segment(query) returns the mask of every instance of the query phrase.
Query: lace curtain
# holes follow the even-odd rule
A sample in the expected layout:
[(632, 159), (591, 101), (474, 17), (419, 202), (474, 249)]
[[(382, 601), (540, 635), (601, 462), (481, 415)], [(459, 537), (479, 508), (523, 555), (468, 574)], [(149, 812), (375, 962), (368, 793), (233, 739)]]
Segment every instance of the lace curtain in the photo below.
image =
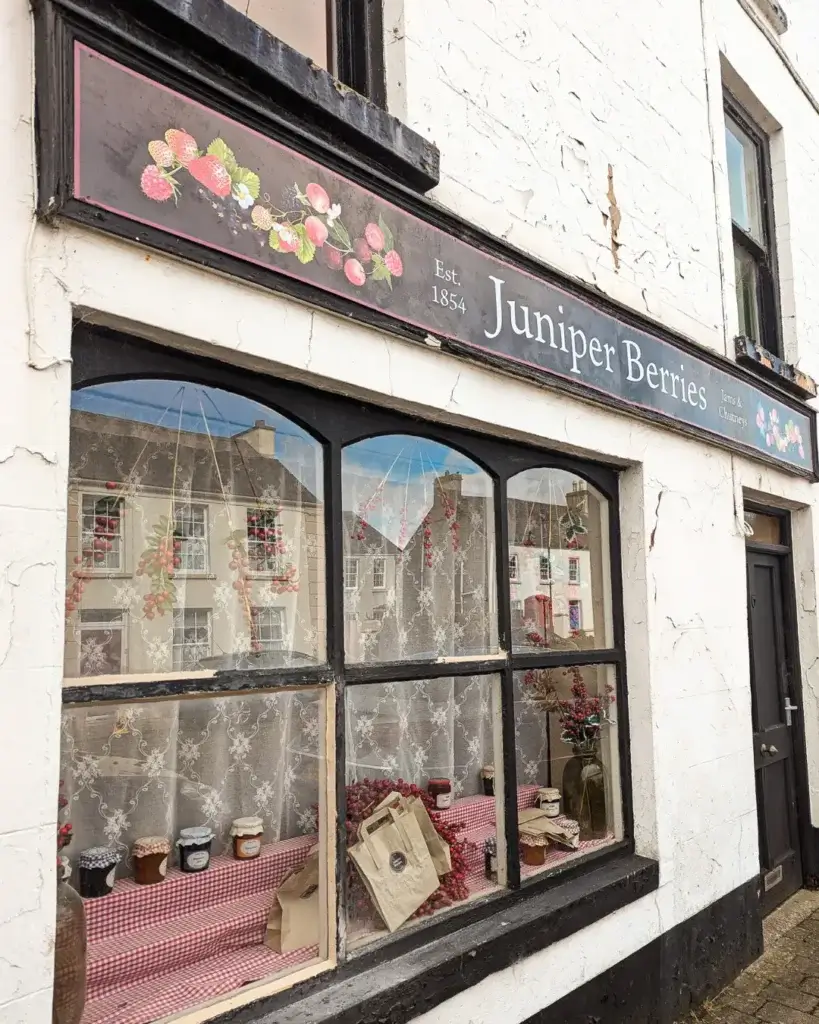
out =
[(344, 450), (342, 466), (342, 489), (344, 513), (344, 589), (345, 651), (348, 662), (369, 662), (488, 654), (498, 650), (492, 480), (472, 461), (441, 444), (408, 435), (389, 435), (360, 441)]
[(480, 770), (485, 765), (495, 763), (493, 727), (499, 709), (498, 676), (476, 676), (406, 682), (352, 686), (347, 689), (347, 783), (370, 778), (400, 779), (425, 787), (431, 777), (451, 780), (455, 798), (482, 793)]
[[(72, 419), (66, 650), (66, 676), (298, 665), (324, 662), (326, 599), (321, 447), (281, 414), (217, 389), (168, 381), (135, 381), (87, 388), (75, 395)], [(63, 720), (62, 773), (78, 850), (103, 843), (127, 854), (134, 839), (147, 834), (175, 835), (182, 826), (209, 823), (216, 831), (215, 851), (225, 847), (233, 817), (261, 814), (268, 842), (315, 831), (321, 758), (318, 697), (305, 692), (67, 708)], [(368, 438), (344, 449), (342, 465), (344, 629), (345, 657), (349, 663), (486, 655), (498, 650), (493, 484), (481, 467), (451, 448), (410, 434)], [(558, 471), (535, 469), (509, 481), (510, 566), (516, 646), (599, 646), (609, 627), (605, 502), (580, 479)], [(435, 776), (451, 779), (456, 798), (481, 793), (480, 769), (497, 758), (498, 676), (483, 676), (352, 686), (347, 689), (347, 779), (400, 778), (422, 785)], [(561, 756), (559, 734), (530, 687), (516, 683), (515, 723), (519, 784), (548, 783), (550, 759)]]
[(62, 776), (68, 804), (66, 816), (74, 826), (73, 853), (94, 845), (107, 845), (123, 854), (119, 874), (130, 874), (128, 855), (134, 839), (151, 835), (177, 836), (181, 827), (209, 824), (216, 833), (213, 850), (219, 853), (230, 844), (229, 829), (234, 817), (256, 815), (263, 817), (266, 843), (317, 832), (319, 781), (323, 761), (320, 698), (316, 691), (257, 694), (245, 696), (68, 708), (63, 715)]

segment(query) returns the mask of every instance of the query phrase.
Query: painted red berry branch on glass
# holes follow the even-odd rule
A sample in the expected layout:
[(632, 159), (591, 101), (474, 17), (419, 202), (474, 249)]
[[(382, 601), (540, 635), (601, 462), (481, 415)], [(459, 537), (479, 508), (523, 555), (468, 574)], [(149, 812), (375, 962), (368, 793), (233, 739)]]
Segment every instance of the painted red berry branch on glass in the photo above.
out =
[[(287, 190), (286, 210), (276, 206), (267, 193), (262, 196), (259, 174), (239, 164), (232, 150), (221, 138), (214, 139), (202, 153), (194, 136), (177, 128), (169, 128), (163, 138), (149, 142), (148, 151), (153, 161), (142, 170), (140, 185), (143, 194), (155, 202), (178, 201), (182, 191), (180, 176), (184, 171), (200, 184), (199, 194), (204, 197), (208, 193), (220, 200), (231, 200), (235, 205), (226, 209), (217, 202), (212, 203), (218, 217), (226, 221), (233, 234), (250, 229), (265, 236), (263, 241), (273, 252), (292, 253), (302, 265), (312, 262), (320, 250), (324, 265), (333, 271), (342, 270), (348, 282), (358, 289), (369, 282), (385, 282), (391, 290), (393, 278), (401, 278), (404, 269), (402, 258), (396, 249), (393, 234), (381, 215), (366, 224), (360, 236), (352, 236), (341, 217), (341, 206), (333, 201), (325, 188), (312, 181), (302, 189), (296, 183)], [(236, 212), (250, 210), (248, 223)]]

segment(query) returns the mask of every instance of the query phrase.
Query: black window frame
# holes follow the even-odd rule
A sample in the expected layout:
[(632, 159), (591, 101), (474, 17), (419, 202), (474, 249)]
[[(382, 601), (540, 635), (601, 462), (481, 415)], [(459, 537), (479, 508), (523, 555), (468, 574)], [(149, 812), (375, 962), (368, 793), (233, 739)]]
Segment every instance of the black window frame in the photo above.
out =
[(749, 339), (777, 357), (783, 357), (775, 222), (769, 137), (740, 103), (727, 90), (724, 95), (724, 110), (727, 131), (731, 120), (748, 136), (755, 148), (757, 161), (762, 243), (753, 237), (732, 219), (732, 233), (734, 253), (738, 247), (753, 260), (758, 272), (759, 286), (757, 300), (757, 315), (761, 337)]
[(382, 0), (326, 0), (335, 71), (324, 69), (223, 0), (95, 0), (32, 0), (36, 30), (39, 214), (49, 218), (71, 193), (64, 180), (70, 152), (63, 128), (73, 120), (73, 54), (76, 41), (83, 44), (297, 150), (327, 166), (369, 181), (422, 193), (437, 185), (441, 176), (439, 148), (387, 111)]
[(335, 0), (332, 16), (328, 18), (329, 40), (333, 61), (330, 70), (339, 80), (367, 98), (378, 107), (386, 108), (387, 101), (383, 9), (383, 0)]
[[(525, 905), (562, 885), (579, 884), (581, 875), (594, 876), (595, 870), (614, 872), (625, 856), (641, 862), (638, 873), (629, 874), (637, 888), (621, 891), (624, 904), (639, 896), (636, 890), (651, 873), (648, 862), (635, 858), (622, 585), (618, 471), (602, 465), (397, 412), (149, 342), (106, 328), (77, 322), (73, 334), (72, 391), (112, 381), (170, 379), (223, 389), (267, 406), (294, 421), (313, 436), (323, 451), (327, 615), (326, 663), (294, 669), (222, 670), (208, 678), (194, 677), (141, 682), (94, 683), (93, 678), (66, 680), (62, 694), (63, 705), (132, 701), (187, 696), (333, 686), (336, 694), (335, 753), (337, 814), (336, 881), (338, 891), (336, 933), (338, 965), (317, 978), (360, 971), (480, 922), (523, 901)], [(449, 909), (447, 913), (348, 954), (344, 942), (346, 923), (346, 798), (345, 699), (347, 687), (457, 676), (501, 676), (502, 758), (507, 795), (518, 793), (514, 724), (514, 674), (530, 668), (612, 666), (618, 713), (619, 790), (623, 827), (623, 837), (562, 867), (521, 882), (516, 797), (504, 800), (507, 867), (507, 887)], [(491, 477), (494, 489), (494, 516), (499, 648), (509, 653), (503, 662), (490, 656), (455, 663), (419, 660), (357, 664), (344, 662), (344, 538), (341, 470), (343, 449), (361, 439), (395, 433), (414, 434), (444, 444), (473, 459)], [(611, 586), (612, 647), (565, 652), (544, 650), (513, 652), (507, 499), (507, 481), (525, 470), (546, 468), (571, 472), (588, 482), (608, 501), (608, 538)]]

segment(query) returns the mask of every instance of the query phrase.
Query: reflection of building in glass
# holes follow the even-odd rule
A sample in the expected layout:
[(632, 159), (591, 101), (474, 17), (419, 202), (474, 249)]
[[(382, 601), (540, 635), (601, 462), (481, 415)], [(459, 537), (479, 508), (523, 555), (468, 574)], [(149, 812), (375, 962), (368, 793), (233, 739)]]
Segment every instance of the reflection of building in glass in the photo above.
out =
[(488, 653), (497, 649), (497, 613), (494, 559), (494, 531), (491, 515), (491, 501), (484, 495), (464, 494), (464, 475), (446, 472), (433, 476), (433, 483), (428, 489), (397, 489), (379, 494), (378, 521), (395, 527), (400, 546), (358, 515), (345, 512), (345, 651), (349, 661), (381, 661)]
[(569, 491), (555, 490), (547, 500), (528, 500), (512, 497), (508, 500), (511, 602), (513, 639), (516, 646), (553, 646), (604, 647), (606, 643), (604, 634), (606, 582), (604, 578), (605, 523), (601, 519), (601, 505), (582, 481), (576, 480)]
[[(186, 430), (77, 410), (72, 415), (72, 471), (69, 496), (68, 559), (70, 588), (66, 606), (70, 624), (65, 649), (66, 676), (129, 673), (183, 672), (235, 663), (237, 654), (248, 665), (312, 663), (325, 657), (324, 519), (321, 503), (277, 457), (275, 429), (262, 421), (231, 436)], [(171, 410), (167, 418), (172, 423), (179, 417)]]

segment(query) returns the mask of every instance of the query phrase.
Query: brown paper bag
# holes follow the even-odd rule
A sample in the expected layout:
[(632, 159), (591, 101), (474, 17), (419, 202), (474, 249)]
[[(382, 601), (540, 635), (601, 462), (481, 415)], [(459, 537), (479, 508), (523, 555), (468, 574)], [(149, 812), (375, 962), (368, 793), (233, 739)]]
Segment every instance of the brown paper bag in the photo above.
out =
[(416, 816), (406, 808), (389, 806), (377, 811), (359, 825), (359, 842), (348, 851), (376, 908), (390, 931), (394, 931), (409, 918), (439, 886), (438, 876)]
[(450, 847), (441, 837), (436, 830), (422, 800), (418, 796), (404, 797), (394, 791), (376, 807), (376, 811), (388, 806), (401, 807), (412, 812), (418, 821), (437, 874), (441, 877), (452, 871)]
[(317, 847), (300, 868), (295, 869), (287, 874), (279, 886), (269, 915), (266, 932), (265, 945), (276, 952), (288, 952), (305, 947), (317, 946), (319, 939), (319, 856)]
[(579, 828), (569, 819), (562, 818), (558, 820), (548, 817), (539, 809), (533, 808), (519, 812), (519, 833), (537, 838), (547, 837), (550, 842), (568, 849), (577, 849), (579, 845)]

